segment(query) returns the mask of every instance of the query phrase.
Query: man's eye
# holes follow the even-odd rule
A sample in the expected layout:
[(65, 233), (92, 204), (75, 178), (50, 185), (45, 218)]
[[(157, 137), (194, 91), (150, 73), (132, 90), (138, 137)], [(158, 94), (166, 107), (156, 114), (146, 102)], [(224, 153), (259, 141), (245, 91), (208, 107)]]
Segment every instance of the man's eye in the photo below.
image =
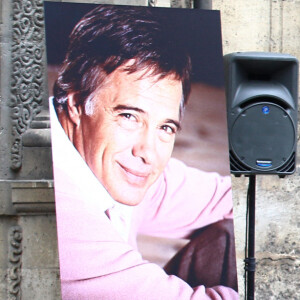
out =
[(120, 116), (125, 119), (132, 121), (136, 121), (137, 120), (135, 116), (129, 113), (121, 113)]
[(166, 132), (166, 133), (172, 135), (170, 134), (174, 134), (176, 133), (176, 129), (175, 129), (172, 127), (168, 125), (163, 125), (161, 128), (162, 130)]
[(118, 124), (123, 128), (127, 130), (132, 130), (138, 128), (140, 125), (140, 121), (139, 123), (138, 117), (130, 113), (124, 112), (125, 113), (120, 113), (118, 116)]

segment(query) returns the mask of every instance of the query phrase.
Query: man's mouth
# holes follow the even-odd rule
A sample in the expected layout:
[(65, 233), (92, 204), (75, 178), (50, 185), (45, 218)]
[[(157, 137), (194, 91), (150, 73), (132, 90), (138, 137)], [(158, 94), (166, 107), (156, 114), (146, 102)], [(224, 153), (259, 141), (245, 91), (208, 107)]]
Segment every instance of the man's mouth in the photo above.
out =
[(126, 180), (129, 184), (141, 187), (145, 185), (149, 177), (150, 173), (150, 172), (145, 170), (145, 171), (136, 170), (123, 165), (119, 163), (118, 163), (121, 168), (122, 172), (125, 177)]

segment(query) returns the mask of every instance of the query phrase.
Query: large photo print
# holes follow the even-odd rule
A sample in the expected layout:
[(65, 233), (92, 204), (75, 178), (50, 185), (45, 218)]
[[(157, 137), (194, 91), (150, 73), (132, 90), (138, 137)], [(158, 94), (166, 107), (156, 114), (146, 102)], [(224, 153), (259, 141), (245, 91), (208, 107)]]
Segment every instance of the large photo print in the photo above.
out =
[[(238, 299), (233, 220), (233, 208), (228, 156), (220, 17), (219, 12), (211, 11), (124, 6), (45, 2), (45, 15), (52, 142), (56, 211), (62, 299)], [(165, 261), (158, 261), (158, 256), (164, 256), (168, 245), (174, 250)], [(150, 249), (149, 241), (157, 245)]]

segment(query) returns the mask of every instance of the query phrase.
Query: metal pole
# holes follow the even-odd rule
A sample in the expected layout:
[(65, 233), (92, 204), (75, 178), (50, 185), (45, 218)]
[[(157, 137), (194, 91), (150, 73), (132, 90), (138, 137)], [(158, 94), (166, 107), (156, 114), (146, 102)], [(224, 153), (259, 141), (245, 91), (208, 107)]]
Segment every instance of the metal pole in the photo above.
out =
[(195, 0), (193, 1), (194, 7), (194, 9), (206, 9), (211, 10), (212, 8), (212, 1), (210, 0)]
[(249, 196), (248, 203), (249, 207), (248, 222), (249, 227), (248, 230), (248, 256), (245, 261), (247, 266), (245, 266), (247, 273), (247, 300), (254, 300), (255, 292), (255, 191), (256, 179), (255, 175), (250, 175), (249, 180)]

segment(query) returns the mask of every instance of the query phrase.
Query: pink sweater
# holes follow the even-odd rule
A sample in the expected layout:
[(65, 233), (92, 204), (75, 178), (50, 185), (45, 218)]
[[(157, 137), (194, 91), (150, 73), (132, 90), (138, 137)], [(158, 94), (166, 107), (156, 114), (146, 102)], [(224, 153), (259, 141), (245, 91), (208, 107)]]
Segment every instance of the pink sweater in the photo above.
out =
[(207, 289), (203, 286), (192, 288), (182, 280), (175, 276), (168, 276), (159, 266), (144, 260), (136, 248), (136, 236), (138, 232), (167, 237), (187, 237), (194, 230), (224, 218), (232, 217), (232, 204), (230, 184), (230, 178), (223, 178), (215, 173), (205, 173), (195, 169), (186, 167), (182, 162), (172, 159), (165, 171), (148, 192), (141, 204), (133, 208), (131, 219), (129, 242), (124, 240), (105, 213), (114, 201), (96, 178), (68, 139), (60, 125), (51, 107), (52, 144), (55, 186), (56, 208), (62, 299), (110, 299), (123, 300), (210, 299), (239, 299), (237, 293), (229, 288), (220, 286)]

